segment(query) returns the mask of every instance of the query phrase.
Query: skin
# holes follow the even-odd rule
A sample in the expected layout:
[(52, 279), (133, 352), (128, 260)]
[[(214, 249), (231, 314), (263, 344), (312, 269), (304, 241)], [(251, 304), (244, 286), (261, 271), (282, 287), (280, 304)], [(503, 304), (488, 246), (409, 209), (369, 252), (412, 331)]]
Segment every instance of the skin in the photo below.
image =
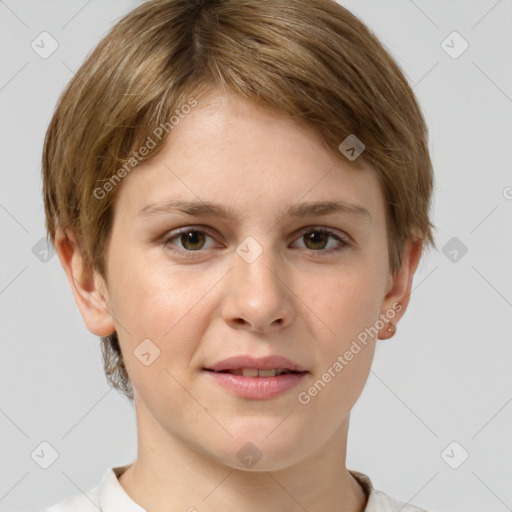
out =
[[(377, 337), (369, 337), (367, 345), (306, 405), (299, 403), (297, 393), (308, 389), (351, 345), (356, 336), (399, 302), (403, 307), (393, 318), (395, 326), (407, 308), (413, 276), (421, 256), (421, 241), (405, 245), (402, 266), (394, 276), (389, 273), (384, 196), (372, 168), (354, 169), (347, 160), (335, 157), (309, 127), (222, 92), (211, 89), (172, 132), (159, 156), (133, 170), (123, 181), (114, 207), (114, 222), (107, 250), (107, 281), (84, 266), (72, 233), (59, 230), (56, 239), (57, 250), (85, 324), (94, 335), (105, 336), (117, 330), (127, 369), (134, 387), (138, 435), (138, 458), (118, 479), (131, 498), (151, 512), (175, 510), (225, 511), (364, 511), (367, 496), (345, 466), (349, 414), (368, 378)], [(270, 400), (241, 399), (218, 385), (202, 367), (235, 354), (265, 355), (278, 353), (306, 367), (310, 372), (298, 387)], [(143, 207), (172, 198), (194, 201), (212, 201), (233, 209), (237, 217), (233, 220), (166, 212), (143, 219), (137, 215)], [(296, 202), (343, 199), (368, 209), (372, 221), (344, 213), (294, 218), (283, 215)], [(165, 246), (159, 242), (164, 236), (181, 227), (209, 228), (211, 232), (188, 243), (184, 237), (176, 236)], [(160, 349), (160, 355), (147, 367), (133, 353), (142, 341), (148, 338)], [(256, 260), (248, 264), (235, 250), (250, 235), (263, 250)], [(312, 243), (303, 234), (321, 226), (352, 243), (344, 248), (332, 235)], [(250, 441), (263, 457), (249, 469), (236, 455)], [(378, 338), (389, 337), (385, 325)]]

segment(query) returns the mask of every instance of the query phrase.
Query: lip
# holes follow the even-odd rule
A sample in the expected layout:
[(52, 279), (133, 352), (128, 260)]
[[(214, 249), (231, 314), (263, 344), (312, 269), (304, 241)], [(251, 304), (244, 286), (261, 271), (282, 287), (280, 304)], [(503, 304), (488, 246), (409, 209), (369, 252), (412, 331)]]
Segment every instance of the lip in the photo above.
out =
[(204, 372), (210, 376), (220, 385), (238, 397), (257, 400), (264, 400), (272, 398), (282, 394), (290, 390), (299, 384), (308, 372), (301, 373), (285, 374), (273, 377), (246, 377), (224, 373), (217, 373), (210, 371)]
[(280, 368), (298, 372), (303, 372), (307, 371), (305, 368), (294, 362), (282, 356), (277, 355), (273, 355), (257, 358), (247, 355), (238, 355), (220, 361), (206, 367), (205, 369), (217, 372), (242, 368), (250, 368), (265, 369)]
[[(242, 355), (222, 360), (202, 369), (217, 383), (238, 397), (259, 400), (269, 399), (285, 393), (298, 385), (309, 372), (298, 364), (284, 357), (276, 355), (258, 358)], [(286, 369), (299, 373), (284, 374), (272, 377), (247, 377), (226, 373), (219, 373), (225, 370), (232, 370), (241, 368), (271, 369), (275, 368)]]

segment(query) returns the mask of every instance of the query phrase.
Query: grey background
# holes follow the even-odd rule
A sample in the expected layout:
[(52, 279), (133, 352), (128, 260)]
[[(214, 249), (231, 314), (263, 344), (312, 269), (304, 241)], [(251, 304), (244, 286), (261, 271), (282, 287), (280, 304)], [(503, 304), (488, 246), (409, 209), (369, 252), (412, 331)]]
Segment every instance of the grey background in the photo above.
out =
[[(508, 0), (414, 0), (352, 0), (341, 2), (366, 22), (395, 56), (412, 83), (427, 120), (436, 178), (433, 217), (439, 251), (426, 254), (414, 279), (412, 301), (394, 339), (379, 342), (371, 375), (352, 413), (347, 466), (368, 474), (376, 487), (398, 499), (415, 503), (433, 512), (512, 511), (512, 351), (510, 321), (512, 302), (512, 199), (511, 146), (512, 135), (512, 1)], [(133, 407), (108, 386), (103, 375), (98, 339), (85, 329), (57, 256), (48, 255), (46, 263), (39, 243), (44, 234), (44, 215), (41, 194), (40, 163), (43, 138), (59, 94), (91, 49), (117, 20), (140, 2), (124, 0), (68, 0), (54, 1), (0, 0), (0, 231), (1, 240), (0, 291), (1, 338), (0, 381), (0, 511), (36, 510), (96, 486), (108, 467), (129, 463), (136, 457), (136, 429)], [(42, 59), (30, 46), (42, 31), (50, 32), (60, 46), (48, 59)], [(469, 43), (469, 48), (455, 60), (440, 45), (455, 30)], [(44, 470), (30, 456), (46, 440), (58, 453), (58, 459)], [(452, 53), (462, 48), (461, 41), (448, 38)], [(464, 449), (470, 457), (456, 470), (449, 466), (459, 464)], [(455, 440), (458, 446), (444, 450)]]

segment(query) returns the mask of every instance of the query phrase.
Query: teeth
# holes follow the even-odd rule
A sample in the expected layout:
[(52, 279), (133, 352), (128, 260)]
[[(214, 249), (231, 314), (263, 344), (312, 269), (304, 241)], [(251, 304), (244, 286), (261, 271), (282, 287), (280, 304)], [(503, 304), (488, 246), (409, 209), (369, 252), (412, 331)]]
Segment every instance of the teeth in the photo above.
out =
[(261, 377), (271, 377), (276, 376), (277, 372), (277, 370), (275, 369), (268, 369), (264, 370), (259, 370), (258, 372), (258, 376)]
[(258, 369), (252, 368), (243, 368), (241, 374), (245, 377), (258, 377), (259, 372)]
[(259, 370), (255, 368), (245, 368), (241, 369), (237, 369), (230, 372), (235, 375), (241, 375), (245, 377), (273, 377), (277, 375), (281, 375), (286, 373), (290, 373), (290, 371), (283, 369), (261, 369)]

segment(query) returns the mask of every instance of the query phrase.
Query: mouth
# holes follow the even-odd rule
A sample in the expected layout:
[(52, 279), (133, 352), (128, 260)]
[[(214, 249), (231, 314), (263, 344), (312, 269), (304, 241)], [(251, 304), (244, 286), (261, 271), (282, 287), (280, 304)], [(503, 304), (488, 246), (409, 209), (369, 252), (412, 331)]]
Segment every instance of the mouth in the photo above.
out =
[(278, 374), (298, 373), (307, 372), (306, 368), (280, 355), (270, 355), (263, 357), (254, 357), (250, 355), (239, 355), (230, 357), (207, 366), (202, 369), (222, 373), (231, 373), (237, 375), (242, 375), (248, 377), (272, 377)]
[(261, 369), (257, 368), (241, 368), (229, 369), (217, 371), (211, 369), (205, 368), (203, 370), (210, 371), (216, 373), (221, 373), (234, 375), (246, 377), (258, 377), (263, 378), (274, 377), (284, 375), (309, 373), (306, 371), (300, 372), (284, 368)]
[(303, 367), (281, 356), (269, 356), (261, 358), (257, 358), (242, 355), (229, 358), (201, 369), (208, 375), (211, 375), (214, 381), (230, 393), (240, 398), (263, 400), (268, 399), (284, 394), (298, 385), (309, 372)]

